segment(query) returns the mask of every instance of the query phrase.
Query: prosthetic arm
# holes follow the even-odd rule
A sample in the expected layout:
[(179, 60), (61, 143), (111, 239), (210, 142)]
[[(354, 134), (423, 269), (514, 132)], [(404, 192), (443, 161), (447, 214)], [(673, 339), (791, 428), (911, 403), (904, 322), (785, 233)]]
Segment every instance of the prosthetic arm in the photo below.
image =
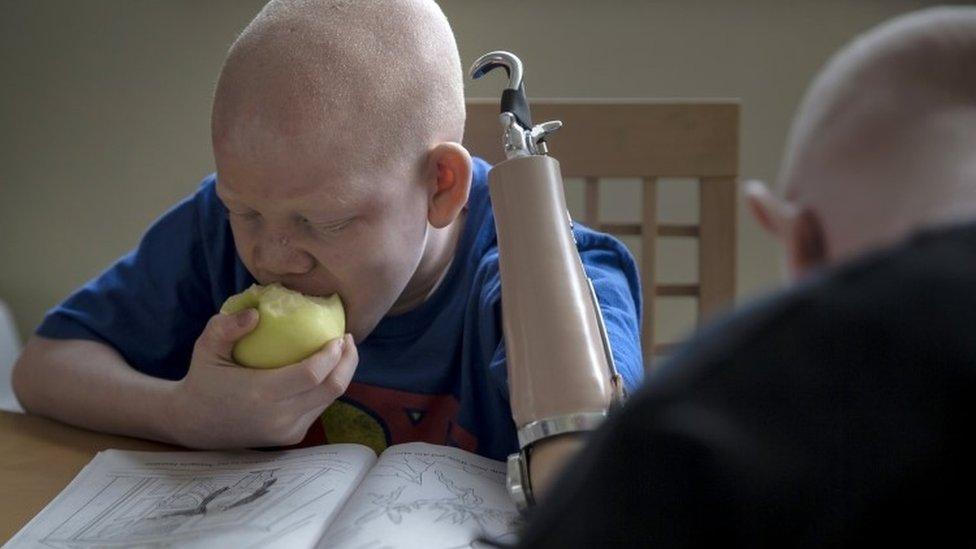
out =
[(563, 125), (557, 120), (533, 126), (523, 83), (521, 61), (511, 53), (496, 50), (479, 58), (470, 69), (472, 78), (478, 79), (497, 67), (506, 69), (510, 81), (502, 95), (500, 116), (506, 160), (490, 169), (488, 180), (497, 233), (501, 282), (502, 317), (513, 418), (518, 429), (519, 452), (508, 456), (508, 491), (521, 508), (534, 504), (529, 462), (532, 446), (552, 437), (592, 430), (606, 417), (609, 408), (624, 399), (624, 384), (615, 369), (609, 341), (592, 282), (585, 274), (573, 232), (573, 223), (566, 206), (559, 163), (548, 155), (546, 137)]

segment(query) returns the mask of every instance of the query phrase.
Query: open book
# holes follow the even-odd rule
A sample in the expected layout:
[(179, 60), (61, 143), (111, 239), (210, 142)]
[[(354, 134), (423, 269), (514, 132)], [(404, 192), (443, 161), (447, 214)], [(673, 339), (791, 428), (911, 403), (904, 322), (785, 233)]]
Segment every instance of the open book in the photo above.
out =
[(52, 502), (9, 542), (9, 547), (118, 547), (175, 545), (183, 547), (405, 547), (446, 548), (474, 546), (474, 540), (483, 537), (503, 542), (514, 542), (518, 514), (506, 492), (504, 464), (454, 448), (423, 443), (409, 443), (390, 447), (378, 457), (364, 445), (340, 444), (274, 452), (134, 452), (111, 450), (99, 453)]

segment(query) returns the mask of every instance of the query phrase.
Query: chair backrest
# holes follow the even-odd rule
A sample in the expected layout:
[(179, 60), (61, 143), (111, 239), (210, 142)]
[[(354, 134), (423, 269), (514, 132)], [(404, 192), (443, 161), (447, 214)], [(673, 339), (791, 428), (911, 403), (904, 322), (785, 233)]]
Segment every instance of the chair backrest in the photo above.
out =
[(20, 340), (10, 311), (2, 300), (0, 300), (0, 410), (16, 412), (23, 412), (23, 408), (19, 404), (13, 392), (11, 376), (13, 365), (20, 352)]
[[(611, 234), (640, 236), (642, 289), (644, 304), (641, 335), (645, 369), (650, 368), (653, 356), (666, 353), (670, 345), (655, 340), (655, 298), (659, 296), (685, 296), (697, 298), (698, 322), (733, 302), (735, 287), (736, 184), (738, 173), (738, 135), (739, 103), (733, 100), (676, 100), (532, 99), (532, 115), (535, 122), (558, 119), (565, 125), (551, 138), (553, 154), (560, 162), (564, 177), (585, 179), (585, 224)], [(498, 101), (494, 99), (469, 99), (464, 143), (468, 150), (494, 164), (504, 159), (498, 115)], [(601, 223), (598, 217), (600, 178), (640, 178), (642, 182), (642, 220), (638, 223)], [(694, 178), (699, 184), (699, 221), (693, 224), (660, 224), (657, 220), (658, 182), (660, 178)], [(657, 238), (698, 238), (698, 282), (677, 284), (657, 280), (655, 269)]]

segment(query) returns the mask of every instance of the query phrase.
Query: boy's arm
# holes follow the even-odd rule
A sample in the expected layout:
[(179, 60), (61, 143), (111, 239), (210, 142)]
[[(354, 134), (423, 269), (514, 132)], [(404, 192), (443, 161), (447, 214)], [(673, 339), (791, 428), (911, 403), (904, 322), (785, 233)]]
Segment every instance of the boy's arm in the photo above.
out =
[(68, 423), (99, 431), (176, 443), (176, 439), (166, 429), (165, 399), (173, 382), (143, 374), (130, 367), (114, 349), (102, 343), (85, 340), (55, 340), (33, 335), (28, 342), (13, 369), (13, 387), (19, 400), (28, 412), (53, 418)]
[(530, 450), (529, 464), (534, 498), (538, 501), (544, 500), (553, 484), (568, 463), (584, 445), (584, 434), (572, 433), (540, 441)]
[(358, 363), (358, 353), (349, 335), (334, 341), (301, 363), (270, 371), (236, 367), (230, 356), (234, 342), (254, 328), (258, 316), (251, 309), (232, 316), (219, 314), (212, 318), (195, 344), (189, 371), (182, 380), (174, 381), (151, 377), (132, 368), (114, 348), (101, 342), (76, 339), (58, 340), (32, 336), (13, 370), (13, 387), (25, 410), (89, 429), (156, 440), (196, 448), (227, 448), (277, 446), (297, 443), (329, 404), (345, 391)]
[(344, 391), (358, 360), (354, 343), (334, 343), (301, 363), (272, 371), (260, 371), (238, 367), (231, 358), (232, 344), (251, 329), (257, 317), (252, 310), (235, 316), (214, 314), (222, 300), (242, 286), (230, 230), (211, 175), (202, 183), (197, 192), (166, 212), (148, 230), (136, 248), (49, 312), (14, 368), (14, 387), (22, 404), (30, 411), (87, 428), (166, 441), (192, 447), (207, 448), (281, 445), (299, 441), (324, 407)]
[[(606, 326), (617, 371), (621, 376), (628, 391), (635, 391), (644, 373), (641, 358), (639, 321), (641, 314), (639, 275), (632, 257), (620, 242), (607, 235), (577, 229), (576, 234), (584, 269), (592, 281)], [(584, 446), (588, 433), (572, 433), (541, 440), (530, 449), (529, 464), (533, 493), (537, 500), (544, 499), (552, 485), (567, 464), (574, 459), (578, 451)]]
[[(607, 235), (576, 227), (575, 232), (580, 254), (587, 275), (592, 281), (606, 327), (616, 368), (629, 392), (635, 391), (643, 376), (640, 343), (641, 294), (638, 271), (632, 257), (623, 244)], [(544, 498), (549, 489), (562, 470), (584, 444), (588, 433), (571, 433), (539, 440), (529, 448), (529, 469), (534, 499)], [(505, 367), (506, 353), (502, 341), (493, 360), (494, 368)], [(488, 292), (493, 301), (498, 304), (499, 292)], [(500, 325), (500, 315), (496, 316)]]

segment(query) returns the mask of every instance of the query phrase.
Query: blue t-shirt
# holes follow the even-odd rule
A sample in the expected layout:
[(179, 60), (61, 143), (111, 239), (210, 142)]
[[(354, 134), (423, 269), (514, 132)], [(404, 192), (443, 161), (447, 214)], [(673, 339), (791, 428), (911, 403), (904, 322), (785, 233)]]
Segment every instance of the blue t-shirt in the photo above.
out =
[[(453, 445), (499, 460), (517, 448), (515, 428), (510, 412), (500, 309), (500, 283), (496, 237), (487, 184), (488, 163), (476, 158), (465, 226), (448, 273), (432, 296), (413, 311), (383, 318), (372, 333), (359, 344), (360, 363), (345, 395), (328, 409), (310, 431), (305, 443), (361, 442), (381, 451), (387, 445), (416, 441)], [(43, 337), (62, 339), (79, 338), (104, 342), (117, 349), (131, 366), (148, 375), (173, 380), (181, 379), (187, 372), (194, 342), (225, 300), (255, 282), (237, 254), (225, 209), (215, 192), (215, 174), (204, 179), (197, 191), (166, 213), (151, 226), (137, 248), (50, 311), (36, 332)], [(635, 389), (643, 376), (638, 326), (641, 308), (639, 279), (633, 258), (619, 240), (576, 224), (575, 232), (584, 266), (594, 284), (605, 319), (617, 367), (629, 391)]]

